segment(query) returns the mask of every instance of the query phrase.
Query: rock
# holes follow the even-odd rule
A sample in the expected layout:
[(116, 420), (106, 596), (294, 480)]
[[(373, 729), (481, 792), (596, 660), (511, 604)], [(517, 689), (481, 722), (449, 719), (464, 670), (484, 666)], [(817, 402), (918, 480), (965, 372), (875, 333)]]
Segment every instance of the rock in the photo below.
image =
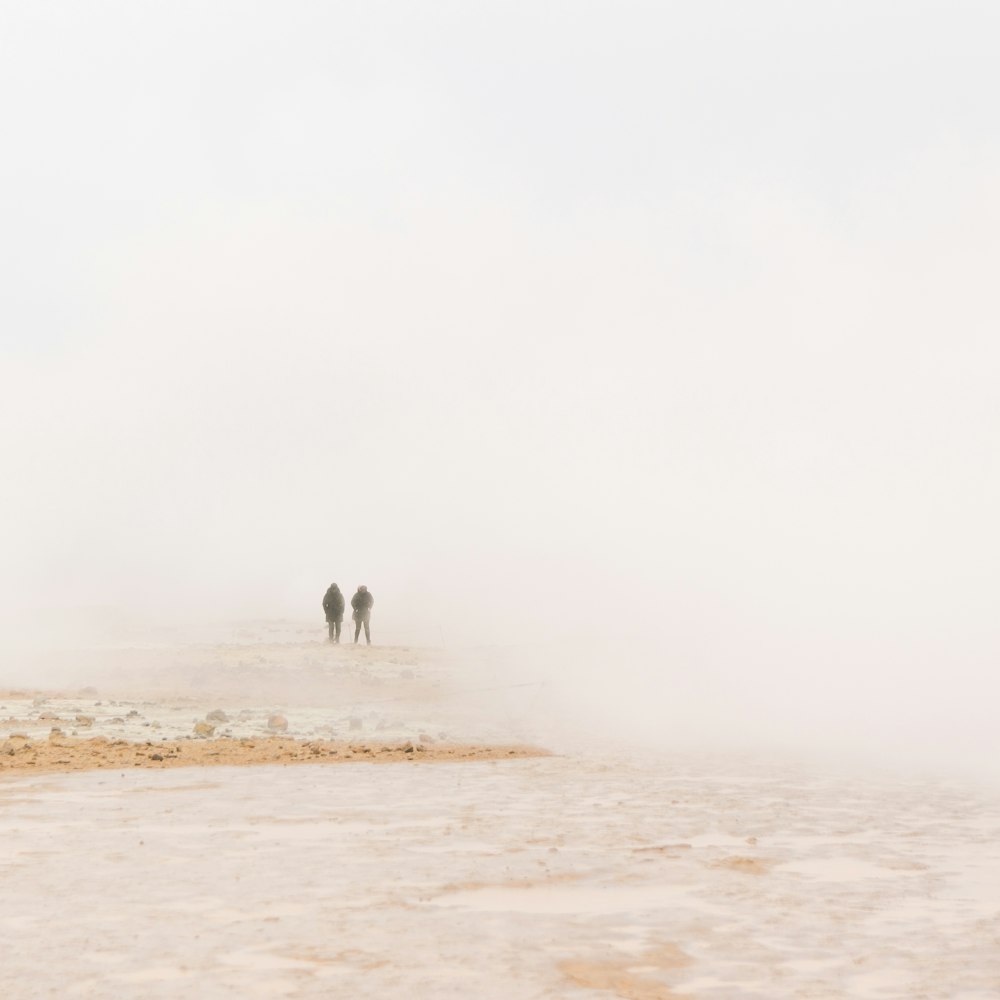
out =
[(53, 720), (57, 721), (59, 717), (57, 714), (51, 711), (44, 711), (39, 714), (38, 719), (41, 720)]
[(160, 753), (155, 753), (150, 755), (150, 759), (154, 761), (161, 761), (165, 758)]
[(436, 742), (435, 738), (425, 733), (418, 734), (418, 738), (420, 742), (425, 743), (432, 744)]
[(139, 716), (141, 714), (137, 710), (133, 709), (127, 713), (127, 718), (134, 718)]
[(222, 709), (217, 709), (210, 712), (206, 715), (206, 720), (211, 721), (225, 723), (230, 721), (228, 716)]
[(350, 717), (348, 720), (350, 730), (361, 730), (363, 727), (363, 720), (358, 717)]
[(75, 718), (76, 724), (80, 727), (86, 728), (92, 726), (94, 722), (94, 717), (78, 714)]
[(195, 723), (194, 730), (194, 735), (201, 737), (210, 737), (214, 734), (215, 726), (210, 723), (203, 721), (199, 721)]
[(268, 729), (274, 732), (285, 732), (288, 728), (288, 721), (286, 717), (280, 714), (272, 714), (267, 721), (267, 725)]

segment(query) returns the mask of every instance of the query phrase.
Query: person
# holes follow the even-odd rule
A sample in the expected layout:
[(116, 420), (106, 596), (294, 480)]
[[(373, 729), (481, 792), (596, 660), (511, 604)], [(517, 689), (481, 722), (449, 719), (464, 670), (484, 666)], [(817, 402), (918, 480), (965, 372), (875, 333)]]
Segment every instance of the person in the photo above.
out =
[(323, 599), (323, 607), (329, 627), (329, 638), (331, 642), (339, 643), (345, 606), (345, 599), (337, 584), (332, 582)]
[(351, 602), (355, 624), (355, 631), (354, 642), (357, 643), (362, 625), (364, 626), (367, 645), (371, 643), (369, 622), (371, 610), (375, 600), (365, 585), (360, 585)]

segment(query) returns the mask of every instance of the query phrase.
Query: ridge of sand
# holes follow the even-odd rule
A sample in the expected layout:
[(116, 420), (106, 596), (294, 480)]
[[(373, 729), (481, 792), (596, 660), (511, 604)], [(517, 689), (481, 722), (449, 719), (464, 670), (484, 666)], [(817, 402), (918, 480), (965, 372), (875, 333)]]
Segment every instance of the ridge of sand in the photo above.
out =
[(86, 739), (56, 737), (39, 741), (15, 734), (0, 743), (0, 774), (15, 772), (62, 772), (139, 767), (156, 768), (227, 765), (236, 766), (271, 764), (339, 763), (446, 762), (489, 761), (548, 756), (549, 751), (528, 745), (425, 744), (410, 742), (391, 744), (322, 740), (302, 740), (282, 737), (185, 739), (152, 743), (141, 743), (97, 737)]

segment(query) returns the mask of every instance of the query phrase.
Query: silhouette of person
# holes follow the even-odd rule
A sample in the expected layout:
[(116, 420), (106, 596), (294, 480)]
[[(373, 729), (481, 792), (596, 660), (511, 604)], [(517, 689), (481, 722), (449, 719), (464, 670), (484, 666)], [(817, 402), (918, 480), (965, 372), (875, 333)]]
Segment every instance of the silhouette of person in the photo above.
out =
[(328, 589), (323, 599), (323, 607), (329, 627), (329, 638), (331, 642), (339, 643), (345, 607), (345, 599), (336, 583), (332, 583)]
[(371, 644), (370, 629), (370, 615), (375, 600), (365, 585), (360, 585), (351, 602), (353, 613), (352, 617), (355, 622), (355, 628), (354, 643), (358, 642), (360, 631), (363, 624), (367, 644)]

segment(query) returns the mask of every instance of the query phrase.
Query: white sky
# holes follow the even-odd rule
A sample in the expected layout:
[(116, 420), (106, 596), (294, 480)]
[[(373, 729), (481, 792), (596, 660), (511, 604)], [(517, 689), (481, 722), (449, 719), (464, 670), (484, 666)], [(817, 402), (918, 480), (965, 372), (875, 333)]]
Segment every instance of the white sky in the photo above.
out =
[(556, 2), (507, 3), (15, 2), (0, 2), (0, 194), (3, 603), (8, 611), (106, 605), (174, 618), (197, 614), (317, 615), (326, 584), (370, 585), (385, 628), (446, 627), (456, 639), (656, 631), (677, 662), (794, 672), (818, 665), (892, 683), (916, 673), (965, 678), (971, 692), (992, 681), (1000, 642), (997, 283), (1000, 210), (999, 8), (994, 2)]

